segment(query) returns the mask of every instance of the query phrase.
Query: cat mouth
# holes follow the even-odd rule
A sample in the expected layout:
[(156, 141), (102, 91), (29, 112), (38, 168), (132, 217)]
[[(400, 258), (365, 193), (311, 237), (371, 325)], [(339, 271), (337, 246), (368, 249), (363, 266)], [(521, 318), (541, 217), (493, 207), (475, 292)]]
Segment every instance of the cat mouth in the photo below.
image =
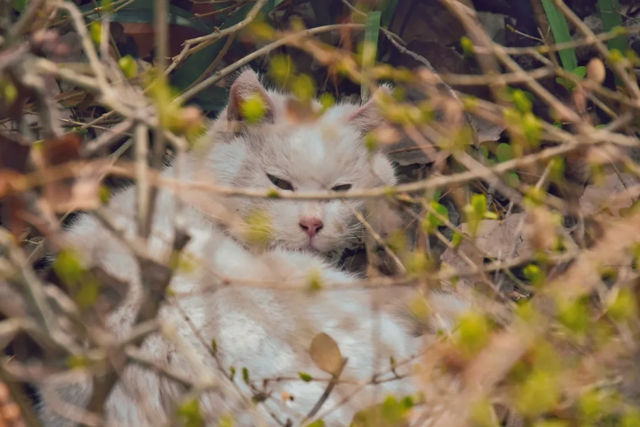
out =
[(320, 254), (321, 252), (314, 244), (313, 240), (309, 238), (309, 241), (300, 249), (304, 252), (306, 252), (316, 254)]

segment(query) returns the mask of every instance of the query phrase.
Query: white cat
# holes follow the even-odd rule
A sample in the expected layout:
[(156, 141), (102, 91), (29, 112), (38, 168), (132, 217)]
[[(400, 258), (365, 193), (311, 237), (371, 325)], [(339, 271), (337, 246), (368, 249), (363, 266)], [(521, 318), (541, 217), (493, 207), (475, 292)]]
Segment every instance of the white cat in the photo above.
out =
[[(334, 338), (347, 362), (340, 380), (318, 413), (328, 426), (347, 426), (357, 410), (380, 401), (388, 394), (403, 396), (417, 390), (411, 378), (366, 386), (374, 374), (390, 373), (390, 357), (398, 363), (397, 374), (410, 373), (412, 364), (400, 364), (420, 352), (421, 344), (391, 312), (372, 312), (376, 291), (356, 287), (357, 277), (331, 267), (315, 254), (339, 249), (356, 233), (356, 221), (350, 208), (362, 209), (361, 201), (292, 202), (266, 199), (228, 199), (221, 205), (247, 218), (257, 207), (267, 212), (272, 222), (271, 249), (254, 253), (242, 244), (242, 233), (233, 233), (241, 242), (225, 234), (213, 219), (222, 211), (206, 212), (209, 205), (221, 206), (220, 201), (192, 194), (186, 214), (187, 231), (192, 238), (186, 250), (195, 260), (193, 270), (177, 269), (171, 285), (172, 292), (159, 313), (160, 322), (171, 326), (202, 367), (195, 366), (182, 347), (158, 333), (148, 337), (141, 348), (146, 358), (196, 381), (208, 378), (216, 379), (217, 387), (202, 394), (199, 403), (206, 425), (217, 425), (221, 416), (230, 415), (238, 426), (299, 424), (323, 395), (329, 375), (317, 368), (308, 353), (313, 338), (321, 331)], [(395, 183), (390, 162), (380, 152), (370, 156), (362, 144), (362, 135), (380, 122), (375, 104), (334, 106), (314, 123), (297, 123), (286, 117), (286, 96), (265, 90), (252, 71), (244, 71), (232, 86), (229, 106), (212, 125), (207, 139), (214, 142), (206, 157), (189, 154), (189, 176), (194, 177), (197, 170), (205, 170), (216, 183), (264, 189), (274, 184), (283, 191), (364, 188)], [(107, 425), (151, 427), (175, 424), (175, 409), (188, 389), (152, 370), (130, 362), (105, 405)], [(131, 284), (127, 301), (108, 318), (107, 325), (118, 341), (127, 338), (142, 297), (138, 265), (130, 250), (90, 215), (81, 217), (66, 234), (69, 245), (76, 249), (85, 264), (97, 264), (116, 277)], [(45, 426), (56, 427), (75, 425), (55, 412), (71, 417), (76, 413), (69, 405), (84, 407), (90, 395), (91, 378), (82, 371), (51, 377), (39, 386), (43, 400), (39, 413)], [(155, 258), (167, 253), (173, 235), (174, 199), (170, 191), (161, 190), (158, 196), (149, 247)], [(109, 205), (129, 232), (135, 232), (135, 189), (129, 189), (113, 197)], [(254, 93), (261, 93), (268, 107), (261, 123), (248, 124), (241, 113), (240, 103)], [(243, 284), (240, 280), (264, 281), (274, 284), (296, 282), (299, 286), (286, 288)], [(323, 286), (334, 285), (319, 292), (308, 292), (311, 277)], [(245, 402), (256, 395), (265, 400), (253, 408)], [(304, 381), (298, 378), (301, 372), (325, 381)], [(220, 372), (229, 373), (233, 367), (238, 373), (233, 383)], [(241, 378), (246, 367), (253, 390)], [(174, 176), (176, 171), (170, 167), (163, 175)], [(219, 365), (212, 354), (213, 340)], [(230, 130), (230, 120), (240, 124)], [(449, 300), (438, 297), (440, 304)]]

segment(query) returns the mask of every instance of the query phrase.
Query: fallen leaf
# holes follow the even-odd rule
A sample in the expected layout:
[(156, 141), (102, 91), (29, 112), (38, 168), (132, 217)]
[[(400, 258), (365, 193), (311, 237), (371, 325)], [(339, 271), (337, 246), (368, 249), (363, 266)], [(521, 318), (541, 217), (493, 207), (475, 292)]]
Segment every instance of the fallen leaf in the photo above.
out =
[(555, 246), (558, 240), (558, 228), (554, 216), (550, 210), (542, 207), (538, 207), (529, 211), (523, 229), (523, 236), (533, 247), (539, 250), (550, 250)]
[(44, 198), (55, 212), (65, 212), (71, 210), (93, 210), (100, 206), (100, 185), (102, 177), (108, 164), (107, 160), (78, 163), (81, 157), (80, 151), (81, 139), (75, 132), (56, 139), (44, 141), (42, 145), (42, 156), (39, 160), (43, 166), (62, 166), (68, 164), (72, 171), (72, 177), (63, 179), (47, 179), (48, 172), (45, 167), (44, 172), (46, 181), (43, 192)]
[(627, 188), (638, 184), (638, 180), (630, 175), (622, 173), (613, 173), (605, 175), (603, 181), (597, 184), (588, 185), (579, 200), (581, 211), (585, 216), (590, 216), (599, 213), (608, 212), (615, 217), (620, 217), (622, 209), (630, 207), (636, 200), (631, 194), (627, 192)]
[(42, 145), (43, 149), (44, 160), (47, 165), (53, 166), (60, 165), (73, 160), (77, 160), (81, 158), (80, 153), (80, 149), (81, 141), (79, 137), (76, 133), (69, 133), (59, 138), (51, 140), (44, 141)]
[(311, 358), (318, 368), (332, 375), (336, 375), (339, 373), (342, 363), (342, 356), (339, 348), (334, 339), (325, 333), (320, 333), (315, 336), (311, 344), (310, 351)]

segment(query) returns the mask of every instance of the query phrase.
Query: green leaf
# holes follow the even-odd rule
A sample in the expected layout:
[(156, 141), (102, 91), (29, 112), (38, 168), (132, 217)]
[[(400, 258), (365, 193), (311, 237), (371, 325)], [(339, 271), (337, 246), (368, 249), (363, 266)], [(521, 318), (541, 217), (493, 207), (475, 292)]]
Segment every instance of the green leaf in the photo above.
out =
[(393, 20), (396, 10), (398, 4), (398, 0), (387, 0), (382, 2), (381, 9), (382, 13), (381, 18), (381, 24), (383, 28), (388, 28)]
[(479, 149), (482, 155), (485, 159), (488, 159), (489, 155), (489, 153), (488, 149), (485, 145), (481, 145)]
[[(429, 213), (426, 218), (422, 225), (423, 230), (426, 234), (430, 234), (434, 232), (438, 227), (443, 225), (445, 223), (433, 214), (434, 213)], [(448, 210), (445, 206), (435, 201), (430, 202), (430, 207), (436, 212), (448, 220), (449, 218), (449, 214)]]
[(324, 427), (325, 425), (324, 421), (321, 419), (318, 420), (312, 423), (307, 425), (307, 427)]
[[(225, 39), (220, 39), (211, 45), (193, 54), (180, 65), (172, 76), (170, 83), (180, 90), (184, 90), (203, 73), (219, 53), (225, 43)], [(110, 16), (111, 22), (132, 23), (154, 23), (154, 0), (137, 0), (114, 12)], [(174, 5), (170, 5), (168, 17), (169, 25), (189, 28), (199, 31), (204, 35), (214, 32), (215, 28), (198, 19), (193, 19), (193, 13)], [(220, 87), (210, 87), (203, 90), (193, 98), (192, 102), (205, 111), (221, 111), (226, 105), (227, 91)], [(244, 19), (248, 11), (253, 7), (253, 3), (247, 3), (224, 21), (220, 27), (222, 29), (232, 26)], [(88, 21), (101, 19), (101, 13), (94, 11), (95, 5), (90, 2), (80, 7), (81, 11), (87, 14)], [(263, 13), (272, 9), (268, 3), (263, 9)], [(275, 6), (282, 1), (275, 0)]]
[[(329, 3), (325, 0), (311, 0), (310, 3), (314, 12), (315, 16), (315, 25), (322, 26), (329, 25), (333, 23), (332, 17), (330, 13)], [(331, 34), (327, 32), (319, 34), (318, 36), (323, 43), (328, 44), (331, 42)]]
[[(554, 4), (553, 0), (542, 0), (543, 7), (547, 16), (556, 43), (562, 43), (571, 41), (571, 36), (569, 30), (568, 24), (564, 16)], [(573, 70), (577, 68), (577, 60), (575, 52), (575, 48), (568, 48), (558, 52), (561, 61), (564, 68), (568, 70)]]
[[(367, 19), (365, 26), (364, 43), (362, 57), (362, 68), (365, 69), (374, 65), (377, 57), (377, 50), (380, 27), (381, 11), (372, 11), (367, 14)], [(364, 81), (361, 86), (361, 99), (367, 99), (369, 94), (368, 88)]]
[(275, 10), (284, 0), (269, 0), (269, 1), (266, 6), (267, 9), (271, 10)]
[(512, 187), (517, 187), (520, 183), (519, 177), (517, 173), (514, 172), (510, 172), (506, 174), (504, 179), (507, 184)]
[(250, 382), (248, 369), (245, 367), (243, 367), (242, 370), (243, 379), (246, 384), (249, 385)]
[(574, 90), (572, 89), (576, 87), (576, 84), (570, 80), (566, 79), (563, 77), (557, 77), (555, 82), (562, 86), (566, 89), (569, 90)]
[(587, 68), (584, 66), (579, 66), (572, 71), (573, 74), (581, 78), (583, 78), (585, 77), (587, 72)]
[[(614, 28), (623, 28), (623, 24), (622, 17), (618, 9), (619, 5), (619, 1), (613, 0), (598, 0), (598, 4), (600, 11), (600, 16), (602, 20), (604, 30), (607, 32), (614, 30)], [(619, 36), (608, 40), (607, 44), (610, 50), (616, 49), (622, 52), (626, 51), (628, 45), (627, 38), (623, 33)]]
[(512, 146), (506, 143), (500, 143), (496, 149), (496, 157), (499, 163), (511, 160), (515, 158), (515, 154)]
[[(110, 15), (111, 22), (130, 23), (154, 23), (154, 0), (136, 0), (122, 8), (117, 10)], [(212, 33), (215, 29), (198, 19), (193, 19), (193, 13), (189, 11), (170, 4), (169, 8), (168, 21), (169, 25), (190, 28), (200, 31), (204, 34)], [(99, 21), (104, 13), (104, 11), (95, 11), (95, 5), (92, 1), (78, 8), (85, 13), (87, 21)], [(103, 7), (108, 5), (103, 3)]]
[(13, 0), (12, 6), (15, 11), (21, 12), (25, 9), (27, 4), (28, 4), (28, 0)]

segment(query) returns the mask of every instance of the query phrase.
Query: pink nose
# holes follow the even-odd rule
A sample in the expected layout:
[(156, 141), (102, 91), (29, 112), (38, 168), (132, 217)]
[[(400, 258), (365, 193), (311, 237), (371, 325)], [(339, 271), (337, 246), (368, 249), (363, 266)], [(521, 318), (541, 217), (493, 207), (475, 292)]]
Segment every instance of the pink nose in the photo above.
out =
[(299, 225), (307, 234), (311, 237), (315, 236), (323, 227), (323, 223), (320, 219), (313, 217), (305, 217), (300, 220)]

